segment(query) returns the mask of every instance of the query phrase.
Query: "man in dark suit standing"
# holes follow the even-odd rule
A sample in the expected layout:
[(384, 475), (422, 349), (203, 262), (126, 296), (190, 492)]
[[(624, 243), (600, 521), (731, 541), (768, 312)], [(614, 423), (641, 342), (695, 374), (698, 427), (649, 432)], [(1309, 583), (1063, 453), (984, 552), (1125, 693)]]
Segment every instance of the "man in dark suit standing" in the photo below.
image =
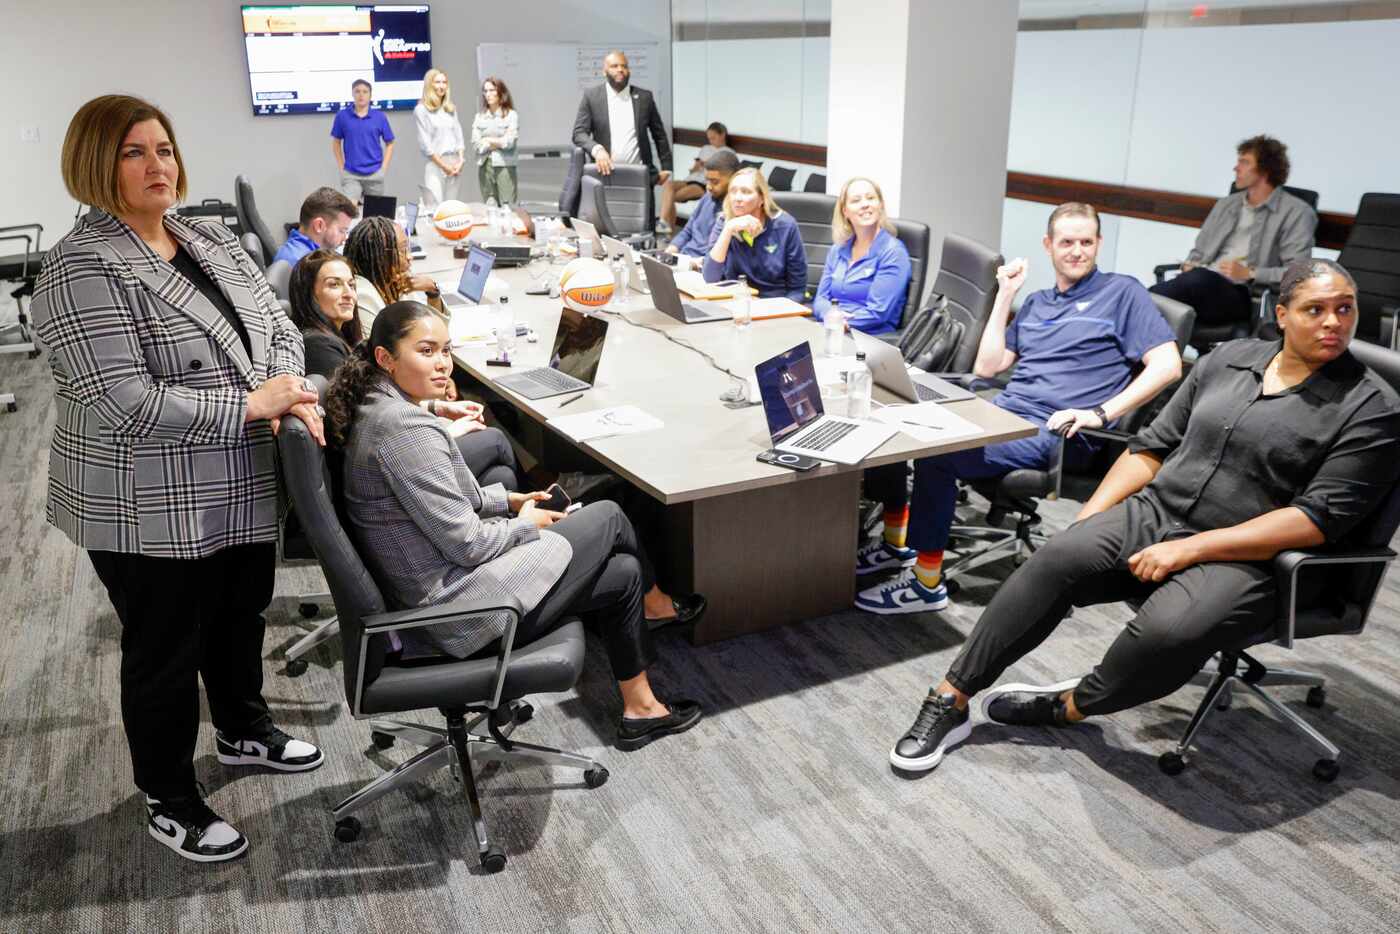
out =
[[(610, 174), (614, 164), (639, 164), (647, 166), (653, 184), (665, 184), (671, 177), (672, 149), (651, 91), (630, 86), (630, 70), (626, 56), (621, 51), (613, 50), (604, 59), (605, 83), (587, 90), (580, 103), (573, 131), (573, 143), (591, 155), (603, 175)], [(652, 146), (653, 140), (655, 144), (655, 161)]]

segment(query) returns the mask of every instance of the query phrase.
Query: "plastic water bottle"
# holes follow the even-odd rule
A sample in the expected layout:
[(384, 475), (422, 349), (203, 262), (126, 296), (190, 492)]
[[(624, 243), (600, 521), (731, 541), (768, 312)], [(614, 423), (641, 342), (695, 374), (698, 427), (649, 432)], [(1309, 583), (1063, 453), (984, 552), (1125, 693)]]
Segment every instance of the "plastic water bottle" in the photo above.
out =
[(839, 308), (833, 305), (826, 312), (823, 318), (823, 323), (825, 336), (824, 345), (824, 355), (828, 357), (838, 357), (842, 355), (844, 348), (844, 335), (845, 315)]
[(614, 289), (611, 304), (615, 307), (624, 307), (628, 306), (627, 287), (627, 277), (626, 264), (622, 254), (618, 253), (612, 258), (611, 267)]
[(847, 393), (847, 414), (849, 418), (864, 419), (870, 418), (873, 380), (871, 372), (866, 362), (866, 354), (859, 350), (856, 355), (856, 362), (846, 370), (845, 378)]
[(752, 321), (751, 312), (751, 292), (745, 276), (739, 276), (731, 306), (733, 321), (738, 329), (743, 330), (748, 328)]

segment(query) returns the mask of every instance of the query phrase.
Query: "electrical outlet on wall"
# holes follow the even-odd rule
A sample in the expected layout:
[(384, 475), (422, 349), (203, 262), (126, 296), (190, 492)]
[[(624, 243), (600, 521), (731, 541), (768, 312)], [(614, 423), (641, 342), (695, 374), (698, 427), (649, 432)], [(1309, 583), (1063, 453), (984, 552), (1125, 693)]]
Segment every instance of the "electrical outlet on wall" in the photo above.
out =
[(22, 125), (19, 130), (20, 141), (26, 143), (38, 143), (40, 140), (40, 130), (38, 125)]

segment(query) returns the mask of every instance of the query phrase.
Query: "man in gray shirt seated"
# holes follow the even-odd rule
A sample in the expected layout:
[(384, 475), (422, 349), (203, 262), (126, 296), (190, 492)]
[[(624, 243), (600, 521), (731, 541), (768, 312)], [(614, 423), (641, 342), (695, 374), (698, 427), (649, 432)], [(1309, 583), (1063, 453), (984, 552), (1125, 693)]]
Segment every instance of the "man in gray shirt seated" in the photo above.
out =
[(1151, 291), (1193, 306), (1198, 324), (1221, 324), (1248, 321), (1251, 311), (1250, 283), (1278, 286), (1284, 269), (1291, 261), (1311, 255), (1318, 216), (1306, 202), (1282, 189), (1291, 170), (1286, 146), (1272, 137), (1260, 135), (1242, 141), (1237, 148), (1234, 192), (1216, 203), (1205, 220), (1179, 275), (1153, 286)]

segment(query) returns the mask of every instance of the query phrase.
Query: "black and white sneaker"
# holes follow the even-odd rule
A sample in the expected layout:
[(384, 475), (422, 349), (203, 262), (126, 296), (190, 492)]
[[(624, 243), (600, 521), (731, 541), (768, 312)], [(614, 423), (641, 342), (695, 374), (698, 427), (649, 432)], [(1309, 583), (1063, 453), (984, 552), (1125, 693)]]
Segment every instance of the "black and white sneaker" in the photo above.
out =
[(260, 766), (286, 772), (310, 771), (320, 766), (324, 760), (322, 752), (312, 744), (294, 738), (273, 726), (267, 733), (259, 737), (236, 739), (227, 738), (221, 733), (216, 733), (217, 758), (222, 764)]
[(897, 768), (908, 771), (927, 771), (937, 766), (947, 750), (963, 741), (971, 734), (971, 724), (968, 711), (957, 708), (953, 694), (927, 696), (912, 727), (897, 743), (890, 753), (890, 763)]
[(198, 794), (186, 797), (158, 799), (147, 796), (148, 830), (151, 836), (183, 857), (196, 862), (217, 862), (233, 859), (243, 854), (249, 848), (247, 838), (216, 815)]
[(1060, 727), (1071, 725), (1067, 722), (1063, 694), (1077, 686), (1080, 680), (1076, 678), (1057, 683), (1041, 686), (1019, 683), (1003, 685), (989, 689), (979, 698), (983, 717), (988, 720), (1005, 725)]

